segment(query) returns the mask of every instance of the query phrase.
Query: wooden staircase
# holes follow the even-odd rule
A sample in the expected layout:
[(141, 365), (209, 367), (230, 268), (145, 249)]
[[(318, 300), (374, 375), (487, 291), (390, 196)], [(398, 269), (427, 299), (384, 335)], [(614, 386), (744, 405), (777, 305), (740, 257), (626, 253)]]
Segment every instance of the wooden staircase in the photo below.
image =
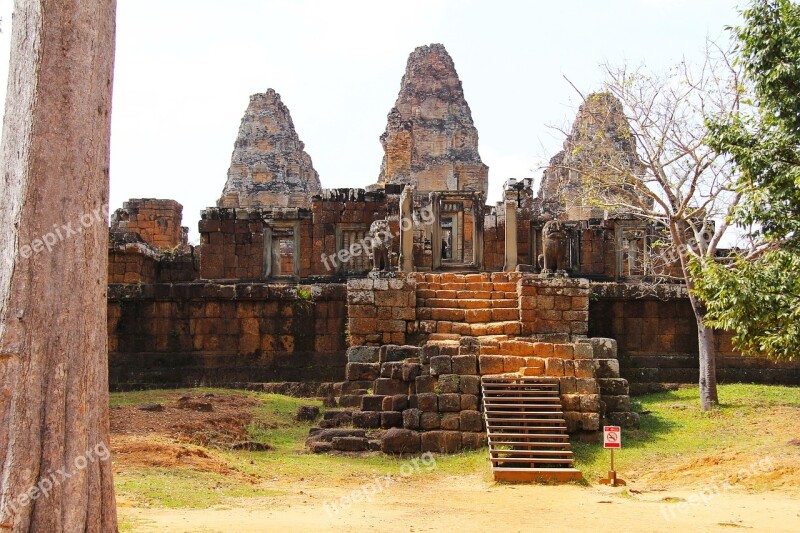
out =
[(483, 403), (493, 475), (496, 481), (522, 482), (543, 481), (569, 481), (582, 479), (582, 473), (573, 467), (573, 458), (561, 405), (558, 382), (545, 382), (538, 378), (483, 376), (482, 381)]

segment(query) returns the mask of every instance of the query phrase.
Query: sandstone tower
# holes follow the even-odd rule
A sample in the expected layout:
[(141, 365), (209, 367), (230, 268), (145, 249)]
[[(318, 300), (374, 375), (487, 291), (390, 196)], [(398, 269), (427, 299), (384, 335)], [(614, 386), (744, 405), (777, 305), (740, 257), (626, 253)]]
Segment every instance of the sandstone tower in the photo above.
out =
[(478, 150), (478, 134), (473, 122), (470, 109), (464, 97), (462, 85), (450, 56), (441, 43), (417, 48), (410, 56), (395, 105), (389, 113), (387, 127), (380, 139), (385, 151), (379, 179), (379, 186), (390, 184), (411, 184), (419, 191), (455, 191), (460, 190), (485, 192), (488, 184), (488, 168), (481, 160)]
[[(558, 203), (568, 219), (579, 220), (602, 216), (602, 206), (619, 203), (628, 204), (647, 201), (635, 194), (636, 180), (640, 180), (643, 173), (636, 150), (636, 139), (631, 135), (630, 127), (619, 99), (607, 92), (589, 94), (579, 109), (569, 134), (564, 142), (563, 150), (551, 159), (549, 167), (545, 170), (538, 195), (543, 201)], [(600, 180), (593, 180), (591, 169), (587, 169), (585, 161), (591, 160), (590, 154), (594, 157), (600, 156), (622, 171), (613, 178), (616, 186), (613, 192), (599, 184)], [(608, 176), (603, 176), (604, 181), (608, 182)], [(629, 190), (630, 195), (621, 193)], [(579, 172), (580, 167), (584, 169), (584, 173)]]
[(289, 110), (282, 102), (279, 94), (269, 88), (266, 93), (253, 94), (250, 98), (250, 102), (242, 120), (232, 156), (226, 183), (221, 197), (217, 203), (218, 207), (253, 207), (268, 206), (310, 208), (312, 195), (320, 192), (321, 187), (318, 175), (295, 130)]

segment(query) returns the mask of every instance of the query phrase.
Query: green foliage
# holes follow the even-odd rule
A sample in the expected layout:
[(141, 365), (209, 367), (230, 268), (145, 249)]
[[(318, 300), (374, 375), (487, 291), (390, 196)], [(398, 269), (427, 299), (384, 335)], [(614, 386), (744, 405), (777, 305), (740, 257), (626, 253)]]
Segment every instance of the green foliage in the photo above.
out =
[(298, 285), (296, 291), (298, 300), (308, 301), (309, 302), (313, 300), (313, 296), (311, 288), (307, 286), (302, 286)]
[(735, 332), (734, 341), (736, 347), (745, 353), (766, 354), (778, 360), (792, 360), (797, 358), (800, 336), (800, 255), (783, 250), (766, 253), (755, 261), (748, 261), (738, 258), (733, 269), (713, 260), (695, 260), (692, 265), (696, 281), (694, 291), (704, 300), (707, 310), (706, 321), (710, 326)]
[(712, 118), (708, 123), (712, 145), (721, 152), (731, 156), (741, 175), (737, 188), (743, 195), (743, 200), (736, 213), (736, 221), (744, 225), (757, 224), (761, 226), (757, 233), (769, 239), (788, 240), (790, 246), (800, 246), (800, 122), (800, 6), (788, 0), (754, 0), (750, 8), (744, 11), (744, 25), (732, 29), (739, 43), (737, 61), (743, 65), (746, 84), (753, 89), (754, 100), (745, 102), (742, 110), (732, 115)]
[(692, 268), (700, 278), (695, 292), (707, 304), (709, 324), (734, 331), (736, 346), (747, 352), (757, 352), (779, 359), (793, 359), (799, 342), (798, 319), (800, 315), (800, 176), (800, 5), (787, 0), (753, 0), (751, 6), (743, 12), (744, 25), (732, 29), (739, 43), (737, 61), (743, 66), (746, 84), (754, 94), (753, 101), (744, 101), (742, 109), (728, 116), (711, 118), (708, 122), (711, 142), (715, 149), (731, 157), (740, 174), (736, 189), (743, 197), (734, 215), (734, 222), (746, 227), (754, 227), (752, 235), (760, 246), (771, 245), (781, 250), (753, 256), (752, 260), (737, 258), (730, 264), (696, 261)]

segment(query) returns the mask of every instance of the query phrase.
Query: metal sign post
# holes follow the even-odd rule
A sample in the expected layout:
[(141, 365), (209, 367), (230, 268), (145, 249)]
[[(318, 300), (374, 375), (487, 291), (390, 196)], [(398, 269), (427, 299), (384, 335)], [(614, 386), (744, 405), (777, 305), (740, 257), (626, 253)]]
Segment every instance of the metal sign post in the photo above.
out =
[(608, 477), (600, 479), (600, 484), (615, 486), (626, 486), (626, 481), (617, 477), (614, 464), (614, 449), (621, 449), (621, 427), (617, 426), (604, 426), (604, 448), (610, 449), (611, 459), (611, 466), (608, 472)]

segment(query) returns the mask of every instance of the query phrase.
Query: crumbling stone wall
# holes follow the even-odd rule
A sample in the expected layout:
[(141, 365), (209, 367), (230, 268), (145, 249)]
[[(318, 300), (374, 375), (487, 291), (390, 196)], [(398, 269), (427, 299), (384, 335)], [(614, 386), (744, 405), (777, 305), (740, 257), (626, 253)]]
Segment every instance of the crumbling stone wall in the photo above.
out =
[(575, 335), (584, 335), (588, 333), (589, 304), (589, 282), (585, 279), (538, 279), (530, 275), (520, 277), (517, 289), (520, 305), (520, 317), (523, 323), (523, 334), (560, 333)]
[(312, 274), (326, 276), (348, 273), (353, 269), (355, 264), (369, 264), (368, 254), (361, 249), (359, 257), (365, 258), (356, 262), (349, 257), (351, 250), (344, 240), (344, 233), (366, 235), (373, 221), (386, 218), (390, 210), (387, 194), (383, 191), (375, 192), (367, 192), (363, 189), (327, 189), (312, 199), (313, 227), (313, 243), (310, 257)]
[(111, 388), (161, 387), (244, 384), (249, 382), (290, 381), (324, 382), (343, 380), (345, 361), (346, 292), (343, 284), (296, 286), (254, 284), (178, 283), (142, 285), (111, 285), (109, 292), (108, 323), (110, 380)]
[[(663, 384), (680, 383), (696, 383), (699, 378), (698, 344), (696, 322), (684, 285), (664, 285), (650, 288), (627, 284), (596, 283), (591, 285), (593, 294), (589, 314), (589, 335), (615, 338), (619, 345), (621, 375), (629, 380), (634, 394), (662, 389)], [(759, 356), (744, 356), (733, 348), (731, 332), (717, 331), (715, 335), (715, 347), (717, 351), (717, 375), (719, 382), (743, 382), (789, 384), (800, 384), (800, 362), (776, 363)]]
[(108, 283), (143, 284), (156, 283), (158, 276), (158, 255), (148, 246), (143, 243), (127, 243), (118, 245), (109, 248), (108, 269)]
[(295, 234), (294, 254), (297, 258), (298, 270), (296, 276), (288, 273), (288, 277), (305, 278), (311, 276), (312, 250), (312, 212), (306, 209), (286, 208), (263, 209), (255, 208), (242, 209), (210, 208), (202, 211), (199, 229), (201, 238), (200, 251), (202, 257), (200, 275), (201, 279), (252, 280), (267, 280), (265, 268), (265, 256), (268, 252), (265, 248), (265, 232), (268, 227), (291, 229)]
[(123, 207), (112, 214), (111, 221), (111, 233), (136, 233), (146, 242), (156, 248), (173, 248), (187, 244), (188, 234), (188, 228), (181, 226), (183, 206), (174, 200), (148, 199), (131, 199), (123, 203)]
[(348, 341), (350, 346), (367, 345), (377, 345), (395, 343), (405, 344), (406, 335), (415, 331), (416, 309), (416, 278), (412, 275), (399, 274), (396, 276), (383, 274), (375, 272), (364, 279), (352, 279), (347, 281)]

